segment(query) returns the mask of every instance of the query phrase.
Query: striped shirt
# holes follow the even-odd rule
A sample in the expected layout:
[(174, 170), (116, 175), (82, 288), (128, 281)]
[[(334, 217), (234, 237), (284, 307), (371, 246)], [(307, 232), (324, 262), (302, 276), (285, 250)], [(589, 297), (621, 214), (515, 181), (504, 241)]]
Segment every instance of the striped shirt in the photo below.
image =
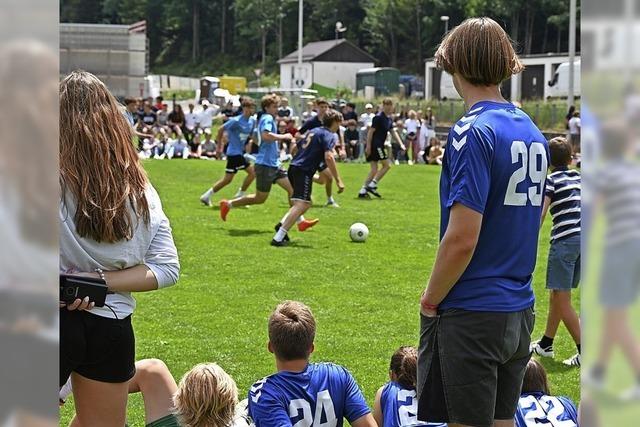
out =
[(552, 217), (553, 223), (551, 234), (551, 241), (567, 238), (574, 235), (579, 235), (581, 230), (581, 180), (580, 173), (576, 170), (571, 170), (565, 167), (556, 169), (547, 177), (545, 195), (551, 199), (549, 207), (549, 211)]

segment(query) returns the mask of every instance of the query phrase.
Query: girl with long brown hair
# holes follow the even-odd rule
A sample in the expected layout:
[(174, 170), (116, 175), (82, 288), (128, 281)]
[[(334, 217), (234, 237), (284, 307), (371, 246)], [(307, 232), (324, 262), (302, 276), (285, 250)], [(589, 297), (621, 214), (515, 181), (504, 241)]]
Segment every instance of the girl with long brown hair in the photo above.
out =
[(132, 141), (133, 131), (116, 100), (100, 80), (88, 72), (74, 71), (60, 83), (60, 272), (104, 278), (110, 291), (104, 307), (94, 307), (91, 301), (79, 299), (60, 310), (60, 387), (71, 377), (77, 416), (71, 425), (94, 426), (122, 426), (126, 422), (127, 383), (135, 373), (135, 345), (131, 319), (136, 304), (131, 292), (149, 291), (175, 284), (179, 274), (179, 262), (168, 219), (163, 212), (159, 198), (140, 164)]
[(395, 351), (391, 358), (389, 369), (389, 377), (390, 381), (378, 389), (375, 398), (373, 415), (379, 427), (425, 426), (446, 427), (446, 424), (422, 423), (417, 418), (417, 401), (416, 392), (417, 370), (417, 360), (418, 354), (416, 348), (411, 346), (402, 346)]

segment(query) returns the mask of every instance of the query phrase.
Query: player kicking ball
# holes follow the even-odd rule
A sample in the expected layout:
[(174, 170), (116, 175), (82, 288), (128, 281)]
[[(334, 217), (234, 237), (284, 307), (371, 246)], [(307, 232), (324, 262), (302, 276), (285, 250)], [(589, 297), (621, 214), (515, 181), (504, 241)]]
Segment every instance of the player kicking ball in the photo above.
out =
[(352, 427), (376, 427), (377, 425), (358, 385), (352, 375), (344, 367), (330, 363), (310, 363), (309, 359), (314, 350), (314, 341), (317, 324), (309, 307), (297, 301), (285, 301), (276, 307), (268, 320), (269, 351), (274, 354), (278, 372), (258, 381), (251, 387), (248, 398), (250, 415), (256, 427), (309, 426), (342, 426), (344, 417)]
[[(278, 141), (294, 141), (292, 134), (278, 134), (275, 119), (278, 110), (279, 98), (275, 95), (265, 95), (262, 99), (261, 103), (264, 113), (260, 118), (257, 128), (258, 129), (259, 151), (255, 162), (256, 186), (256, 194), (239, 197), (229, 201), (223, 199), (220, 203), (220, 218), (225, 221), (230, 210), (237, 207), (264, 203), (269, 196), (271, 188), (274, 183), (279, 185), (287, 192), (290, 204), (293, 190), (287, 176), (287, 172), (281, 168)], [(298, 231), (304, 231), (316, 224), (318, 220), (306, 220), (301, 216), (293, 219), (298, 223)]]
[(271, 243), (272, 246), (283, 246), (288, 242), (287, 234), (293, 223), (307, 211), (311, 205), (312, 186), (314, 175), (322, 163), (326, 165), (336, 182), (339, 194), (344, 191), (344, 185), (338, 173), (333, 152), (337, 137), (336, 133), (342, 120), (342, 115), (334, 110), (329, 110), (323, 115), (322, 122), (323, 127), (309, 131), (304, 139), (300, 144), (296, 156), (292, 161), (288, 171), (288, 175), (293, 191), (291, 198), (292, 204), (291, 208), (276, 227), (277, 231)]
[[(377, 191), (377, 186), (392, 166), (385, 147), (385, 143), (388, 133), (391, 132), (392, 137), (395, 138), (402, 150), (405, 150), (404, 144), (395, 129), (392, 117), (393, 109), (393, 100), (386, 97), (383, 101), (383, 107), (382, 111), (376, 114), (373, 119), (367, 134), (365, 151), (366, 159), (370, 164), (371, 169), (358, 195), (359, 198), (370, 198), (369, 193), (381, 199), (381, 194)], [(380, 162), (381, 168), (377, 168)]]
[(219, 180), (200, 197), (200, 201), (206, 206), (212, 206), (210, 197), (232, 182), (238, 171), (244, 170), (247, 174), (237, 196), (243, 196), (246, 191), (253, 181), (255, 177), (254, 167), (244, 158), (245, 143), (253, 131), (256, 121), (253, 115), (255, 111), (255, 101), (248, 97), (242, 99), (242, 115), (231, 118), (224, 125), (219, 128), (216, 139), (217, 143), (220, 144), (222, 140), (222, 135), (225, 130), (228, 136), (227, 161), (224, 177)]

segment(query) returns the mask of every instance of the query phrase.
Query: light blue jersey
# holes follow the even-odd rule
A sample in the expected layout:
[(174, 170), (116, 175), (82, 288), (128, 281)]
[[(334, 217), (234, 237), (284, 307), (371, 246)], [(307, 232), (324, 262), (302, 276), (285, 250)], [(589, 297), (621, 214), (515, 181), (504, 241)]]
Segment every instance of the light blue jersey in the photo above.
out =
[(550, 396), (537, 392), (535, 393), (523, 393), (520, 397), (515, 417), (515, 423), (516, 427), (578, 427), (578, 418), (576, 408), (572, 401), (565, 397), (561, 396)]
[(483, 101), (475, 104), (465, 116), (458, 121), (450, 131), (443, 161), (440, 185), (441, 223), (441, 239), (448, 226), (450, 210), (454, 204), (458, 203), (483, 215), (483, 219), (476, 249), (467, 268), (440, 305), (442, 309), (454, 308), (475, 311), (516, 312), (532, 306), (535, 302), (531, 283), (536, 261), (541, 212), (544, 197), (548, 160), (548, 147), (546, 139), (527, 115), (512, 104)]
[(262, 132), (267, 132), (277, 134), (277, 126), (274, 117), (267, 113), (264, 113), (260, 118), (257, 128), (259, 147), (259, 151), (256, 157), (256, 164), (271, 167), (280, 167), (280, 159), (278, 141), (269, 141), (263, 140), (261, 136)]
[(438, 423), (430, 423), (422, 422), (417, 419), (417, 409), (418, 401), (415, 390), (406, 388), (394, 381), (389, 381), (383, 388), (381, 395), (380, 402), (383, 418), (383, 425), (380, 427), (401, 427), (416, 426), (446, 427), (446, 424)]
[(351, 374), (341, 366), (329, 363), (311, 363), (301, 372), (282, 371), (256, 382), (251, 388), (248, 396), (249, 414), (257, 427), (281, 427), (286, 426), (307, 427), (323, 425), (341, 427), (345, 418), (351, 423), (370, 412), (363, 395)]
[(231, 118), (223, 125), (224, 130), (227, 132), (228, 138), (227, 156), (234, 156), (243, 155), (245, 144), (248, 138), (255, 126), (256, 121), (254, 117), (251, 116), (247, 118), (243, 115), (239, 115)]

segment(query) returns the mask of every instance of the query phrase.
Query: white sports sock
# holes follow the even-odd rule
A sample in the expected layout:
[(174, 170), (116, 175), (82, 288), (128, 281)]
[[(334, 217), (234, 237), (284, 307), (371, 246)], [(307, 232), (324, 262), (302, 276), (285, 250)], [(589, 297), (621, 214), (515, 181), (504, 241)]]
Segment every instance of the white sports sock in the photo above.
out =
[(232, 206), (233, 208), (232, 201), (228, 201), (228, 206), (231, 210)]
[(301, 215), (296, 219), (296, 223), (298, 224), (304, 221), (305, 221), (305, 219), (303, 215)]
[(369, 188), (377, 188), (377, 182), (374, 178), (368, 185)]
[(335, 201), (333, 197), (331, 196), (329, 196), (327, 200), (328, 203), (331, 204), (335, 203)]
[(239, 197), (241, 197), (245, 195), (246, 193), (247, 192), (243, 191), (240, 187), (237, 193)]
[(286, 231), (283, 227), (280, 227), (274, 237), (274, 240), (278, 242), (282, 242), (287, 233), (287, 229)]
[(214, 194), (214, 190), (211, 188), (209, 188), (202, 196), (202, 198), (210, 199), (213, 194)]
[(366, 186), (363, 185), (360, 190), (359, 193), (362, 194), (366, 194)]
[(63, 385), (59, 391), (59, 399), (63, 401), (66, 401), (67, 397), (72, 393), (72, 385), (70, 377), (64, 385)]

